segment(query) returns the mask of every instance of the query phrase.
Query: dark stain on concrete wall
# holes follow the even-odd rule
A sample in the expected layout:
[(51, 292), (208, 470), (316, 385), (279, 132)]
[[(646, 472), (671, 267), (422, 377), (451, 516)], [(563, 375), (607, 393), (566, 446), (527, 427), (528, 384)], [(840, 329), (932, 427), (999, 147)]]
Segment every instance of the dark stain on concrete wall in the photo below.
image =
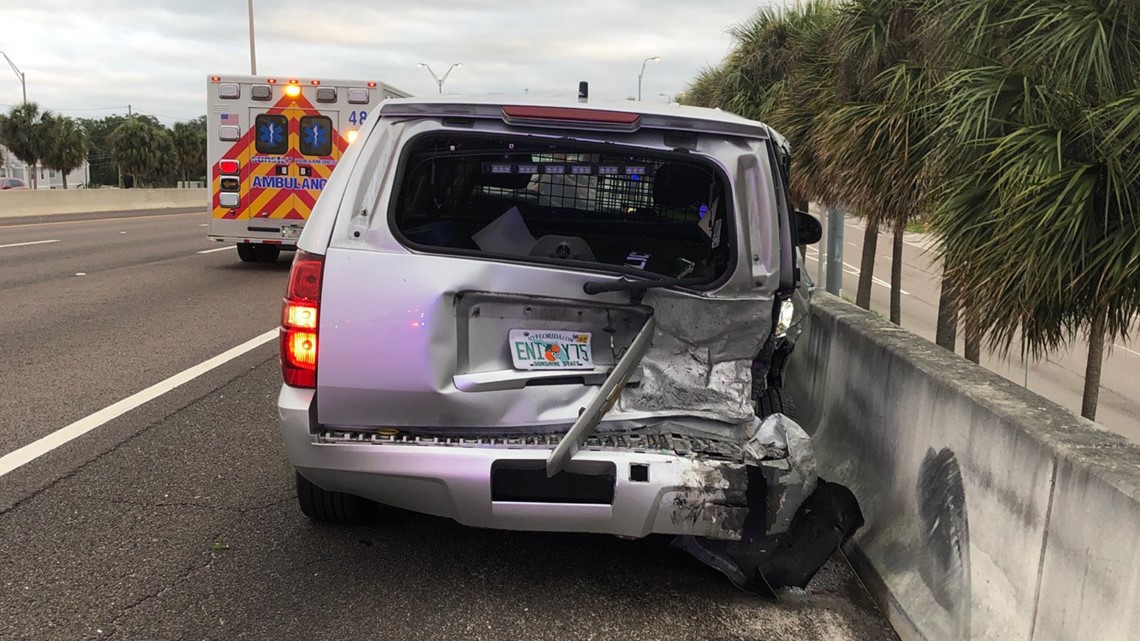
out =
[(921, 542), (924, 552), (918, 563), (919, 572), (938, 603), (950, 614), (956, 633), (955, 638), (969, 639), (971, 600), (969, 545), (969, 532), (966, 500), (960, 465), (953, 451), (943, 447), (938, 453), (931, 447), (924, 457), (918, 472), (917, 491), (917, 505)]

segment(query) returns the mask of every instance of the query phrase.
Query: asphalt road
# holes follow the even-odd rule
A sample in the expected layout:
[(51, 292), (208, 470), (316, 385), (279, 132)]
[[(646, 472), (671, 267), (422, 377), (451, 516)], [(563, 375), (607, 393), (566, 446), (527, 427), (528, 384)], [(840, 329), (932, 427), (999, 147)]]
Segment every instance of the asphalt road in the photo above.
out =
[[(270, 340), (0, 477), (0, 639), (501, 639), (895, 639), (841, 558), (833, 559), (805, 591), (788, 591), (773, 605), (737, 591), (721, 576), (671, 548), (664, 537), (632, 541), (603, 536), (497, 532), (466, 528), (449, 521), (390, 510), (368, 527), (328, 527), (309, 523), (295, 506), (291, 473), (277, 433), (274, 402), (280, 383), (274, 342)], [(6, 310), (0, 317), (0, 387), (0, 457), (275, 328), (288, 264), (242, 265), (234, 252), (204, 239), (204, 215), (172, 213), (154, 216), (108, 217), (20, 226), (0, 221), (0, 286)]]
[[(1043, 360), (1025, 362), (1017, 353), (1006, 359), (983, 348), (981, 364), (1019, 384), (1027, 384), (1028, 388), (1080, 415), (1087, 350), (1087, 342), (1081, 338), (1067, 349), (1052, 353)], [(1097, 423), (1140, 443), (1140, 341), (1116, 341), (1103, 364)], [(902, 327), (933, 342), (936, 335), (937, 312), (941, 269), (929, 248), (932, 239), (922, 234), (907, 234), (903, 252), (902, 309)], [(881, 233), (876, 246), (875, 283), (872, 287), (872, 310), (885, 317), (889, 316), (890, 302), (891, 234)], [(854, 301), (857, 289), (864, 231), (861, 222), (848, 220), (845, 226), (843, 297)], [(815, 248), (808, 248), (808, 270), (821, 288), (824, 281), (818, 278), (818, 253)], [(960, 323), (957, 352), (963, 354), (962, 328)], [(1134, 330), (1134, 339), (1140, 327)]]

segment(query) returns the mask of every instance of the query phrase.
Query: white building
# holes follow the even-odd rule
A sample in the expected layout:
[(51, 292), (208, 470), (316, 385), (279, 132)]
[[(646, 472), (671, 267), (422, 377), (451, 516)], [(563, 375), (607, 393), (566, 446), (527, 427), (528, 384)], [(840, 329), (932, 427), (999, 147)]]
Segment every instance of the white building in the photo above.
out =
[[(27, 165), (10, 152), (6, 147), (0, 144), (0, 178), (9, 177), (22, 179), (29, 188), (33, 188), (32, 176)], [(62, 172), (37, 165), (36, 169), (38, 181), (35, 187), (39, 189), (63, 189), (63, 177)], [(88, 164), (85, 160), (80, 167), (67, 174), (67, 188), (73, 188), (85, 187), (90, 182), (90, 169)]]

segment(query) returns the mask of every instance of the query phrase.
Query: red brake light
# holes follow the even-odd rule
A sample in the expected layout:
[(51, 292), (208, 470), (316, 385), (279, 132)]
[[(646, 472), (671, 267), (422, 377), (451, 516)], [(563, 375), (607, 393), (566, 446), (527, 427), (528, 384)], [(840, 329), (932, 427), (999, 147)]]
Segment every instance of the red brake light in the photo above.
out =
[(321, 279), (323, 268), (323, 256), (298, 251), (294, 259), (291, 270), (286, 296), (287, 300), (294, 302), (303, 302), (319, 304)]
[(502, 106), (503, 118), (509, 123), (513, 121), (555, 121), (565, 123), (582, 123), (602, 125), (613, 127), (626, 127), (635, 128), (639, 124), (640, 114), (634, 113), (589, 109), (558, 107), (514, 106)]
[(282, 322), (280, 330), (280, 355), (283, 378), (286, 384), (297, 387), (315, 388), (318, 345), (319, 310), (324, 256), (297, 250), (292, 266), (282, 309)]
[(224, 159), (219, 161), (219, 170), (221, 174), (235, 175), (239, 173), (239, 164), (238, 160)]

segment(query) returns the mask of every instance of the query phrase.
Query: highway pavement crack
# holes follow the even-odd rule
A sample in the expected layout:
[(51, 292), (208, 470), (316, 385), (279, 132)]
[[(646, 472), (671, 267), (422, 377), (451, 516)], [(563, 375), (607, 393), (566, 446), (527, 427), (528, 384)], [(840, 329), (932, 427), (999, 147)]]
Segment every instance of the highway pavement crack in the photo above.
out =
[[(160, 598), (169, 591), (185, 583), (194, 577), (210, 569), (214, 562), (223, 555), (213, 552), (209, 552), (207, 559), (203, 564), (198, 567), (191, 569), (169, 581), (160, 588), (144, 596), (122, 609), (107, 625), (109, 632), (104, 638), (109, 639), (114, 638), (119, 631), (118, 624), (121, 620), (137, 608), (142, 606), (151, 601)], [(223, 527), (212, 537), (212, 541), (222, 541), (225, 533), (231, 530), (234, 524), (241, 519), (240, 515), (235, 515), (234, 522), (228, 523)]]
[[(168, 581), (164, 585), (123, 608), (106, 626), (110, 631), (104, 638), (113, 639), (119, 630), (118, 624), (134, 610), (180, 586), (209, 570), (226, 552), (209, 551), (205, 562)], [(220, 542), (233, 538), (228, 536), (236, 532), (241, 521), (249, 514), (274, 508), (295, 499), (291, 496), (264, 504), (242, 508), (222, 508), (194, 503), (172, 502), (161, 504), (165, 506), (183, 506), (231, 513), (232, 517), (209, 539), (213, 542)], [(155, 504), (125, 500), (111, 500), (110, 503), (115, 503), (150, 507)], [(326, 561), (325, 559), (316, 559), (305, 565), (313, 565)]]
[[(189, 501), (166, 501), (152, 502), (123, 499), (103, 498), (97, 498), (91, 500), (94, 500), (109, 504), (118, 505), (129, 505), (141, 507), (190, 507), (222, 512), (234, 512), (240, 514), (244, 513), (244, 508), (227, 507)], [(260, 506), (257, 507), (248, 509), (260, 509)]]

